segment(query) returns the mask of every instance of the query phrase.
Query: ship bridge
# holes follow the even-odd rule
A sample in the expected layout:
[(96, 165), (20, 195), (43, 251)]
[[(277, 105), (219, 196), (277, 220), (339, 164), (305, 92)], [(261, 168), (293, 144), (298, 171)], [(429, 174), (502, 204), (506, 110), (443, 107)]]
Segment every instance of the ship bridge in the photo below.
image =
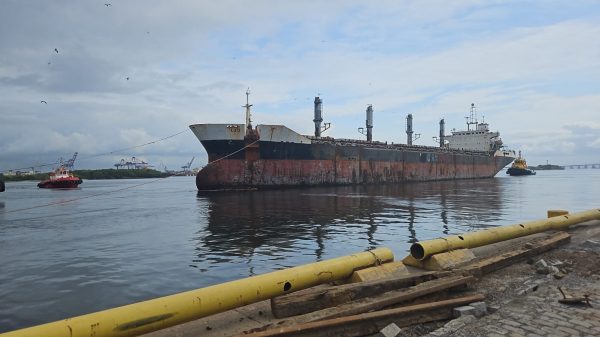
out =
[(474, 103), (471, 104), (470, 116), (465, 117), (467, 121), (467, 130), (459, 131), (455, 131), (453, 130), (451, 135), (444, 136), (444, 139), (448, 142), (447, 146), (451, 149), (479, 151), (498, 151), (502, 146), (502, 141), (499, 132), (489, 132), (489, 124), (484, 122), (479, 123), (477, 120), (476, 109)]

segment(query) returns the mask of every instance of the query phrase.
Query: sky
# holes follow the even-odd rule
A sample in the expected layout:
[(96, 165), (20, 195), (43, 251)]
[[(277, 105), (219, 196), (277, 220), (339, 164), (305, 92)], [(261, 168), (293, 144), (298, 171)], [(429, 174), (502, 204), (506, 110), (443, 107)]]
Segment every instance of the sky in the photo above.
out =
[[(374, 112), (373, 140), (406, 143), (405, 118), (411, 112), (415, 132), (422, 134), (415, 144), (435, 145), (439, 119), (445, 118), (447, 134), (452, 129), (462, 130), (472, 102), (477, 106), (479, 119), (488, 122), (492, 131), (499, 131), (506, 147), (522, 151), (529, 164), (573, 164), (600, 163), (600, 2), (596, 1), (273, 1), (195, 1), (115, 0), (57, 1), (1, 0), (0, 5), (0, 172), (52, 163), (78, 152), (75, 169), (110, 168), (122, 158), (138, 157), (161, 169), (179, 169), (194, 157), (193, 168), (207, 163), (206, 152), (187, 126), (199, 123), (244, 123), (245, 91), (250, 88), (254, 124), (283, 124), (302, 134), (313, 134), (313, 100), (318, 94), (323, 101), (323, 118), (333, 126), (324, 135), (339, 138), (364, 138), (356, 129), (364, 127), (366, 106), (372, 103)], [(35, 170), (48, 171), (52, 167), (43, 165)]]

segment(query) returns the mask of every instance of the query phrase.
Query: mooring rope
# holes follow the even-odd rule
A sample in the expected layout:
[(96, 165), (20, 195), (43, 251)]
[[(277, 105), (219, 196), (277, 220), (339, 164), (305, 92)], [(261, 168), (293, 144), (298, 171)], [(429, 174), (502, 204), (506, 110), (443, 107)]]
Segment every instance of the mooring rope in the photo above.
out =
[(219, 161), (227, 158), (241, 151), (258, 142), (261, 139), (257, 139), (257, 140), (227, 155), (223, 157), (217, 159), (211, 162), (207, 163), (206, 167), (207, 166), (213, 164)]
[[(28, 207), (24, 208), (9, 210), (5, 210), (4, 213), (11, 213), (28, 210), (47, 207), (55, 205), (64, 204), (72, 202), (90, 198), (109, 194), (118, 192), (129, 189), (138, 187), (156, 182), (167, 178), (160, 178), (134, 185), (129, 186), (122, 188), (114, 190), (102, 192), (81, 197), (63, 200), (52, 202), (45, 204)], [(219, 161), (227, 158), (237, 153), (258, 142), (260, 140), (257, 140), (231, 153), (224, 156), (213, 161), (208, 163), (207, 166), (215, 163)], [(175, 136), (182, 133), (182, 132), (151, 142), (144, 144), (136, 146), (137, 147), (143, 146), (161, 141)]]
[[(160, 142), (172, 138), (190, 130), (186, 129), (179, 132), (162, 138), (145, 143), (121, 149), (114, 150), (109, 152), (94, 155), (79, 157), (78, 160), (80, 161), (98, 157), (111, 155), (120, 152), (134, 149), (146, 146)], [(0, 171), (1, 172), (17, 171), (22, 170), (34, 168), (39, 168), (44, 167), (53, 166), (58, 164), (58, 162), (52, 162), (54, 163), (49, 163), (34, 165), (18, 168), (9, 169)]]
[(69, 199), (56, 201), (45, 204), (28, 207), (24, 208), (9, 210), (4, 211), (4, 213), (9, 213), (47, 207), (55, 205), (64, 204), (76, 201), (90, 198), (114, 193), (129, 189), (134, 188), (156, 182), (167, 178), (159, 178), (153, 180), (144, 182), (139, 184), (133, 185), (118, 189), (109, 191), (101, 192), (93, 194), (76, 198)]

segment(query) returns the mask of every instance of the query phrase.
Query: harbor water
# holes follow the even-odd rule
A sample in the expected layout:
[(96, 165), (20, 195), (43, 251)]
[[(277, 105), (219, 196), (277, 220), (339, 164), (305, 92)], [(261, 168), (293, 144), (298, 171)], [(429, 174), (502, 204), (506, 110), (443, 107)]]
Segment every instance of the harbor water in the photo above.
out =
[(377, 186), (349, 186), (238, 192), (197, 192), (193, 177), (176, 177), (154, 180), (85, 180), (78, 190), (43, 190), (36, 187), (37, 182), (11, 182), (6, 184), (6, 192), (0, 193), (0, 332), (8, 331), (280, 269), (384, 246), (390, 247), (398, 259), (405, 257), (411, 243), (441, 236), (546, 217), (546, 210), (556, 208), (579, 211), (600, 207), (600, 169), (540, 171), (536, 176), (509, 177), (502, 170), (496, 178)]

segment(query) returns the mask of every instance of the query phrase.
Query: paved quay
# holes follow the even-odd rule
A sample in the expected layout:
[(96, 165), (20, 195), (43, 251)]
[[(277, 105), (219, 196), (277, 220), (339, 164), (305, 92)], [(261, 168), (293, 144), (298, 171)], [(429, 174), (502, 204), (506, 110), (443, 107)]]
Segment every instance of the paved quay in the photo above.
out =
[[(512, 337), (563, 336), (600, 336), (600, 228), (597, 224), (592, 226), (579, 226), (569, 231), (572, 235), (572, 241), (568, 244), (538, 256), (526, 262), (519, 263), (486, 276), (475, 286), (477, 290), (486, 294), (488, 306), (493, 312), (479, 318), (469, 315), (452, 320), (440, 328), (424, 335), (433, 337), (448, 336), (508, 336)], [(558, 300), (564, 298), (557, 287), (562, 289), (568, 297), (578, 297), (589, 296), (591, 307), (584, 304), (575, 305), (559, 303)], [(548, 264), (556, 264), (559, 273), (540, 274), (536, 270), (535, 263), (540, 260), (548, 261)], [(409, 330), (397, 336), (409, 336), (422, 335)]]

